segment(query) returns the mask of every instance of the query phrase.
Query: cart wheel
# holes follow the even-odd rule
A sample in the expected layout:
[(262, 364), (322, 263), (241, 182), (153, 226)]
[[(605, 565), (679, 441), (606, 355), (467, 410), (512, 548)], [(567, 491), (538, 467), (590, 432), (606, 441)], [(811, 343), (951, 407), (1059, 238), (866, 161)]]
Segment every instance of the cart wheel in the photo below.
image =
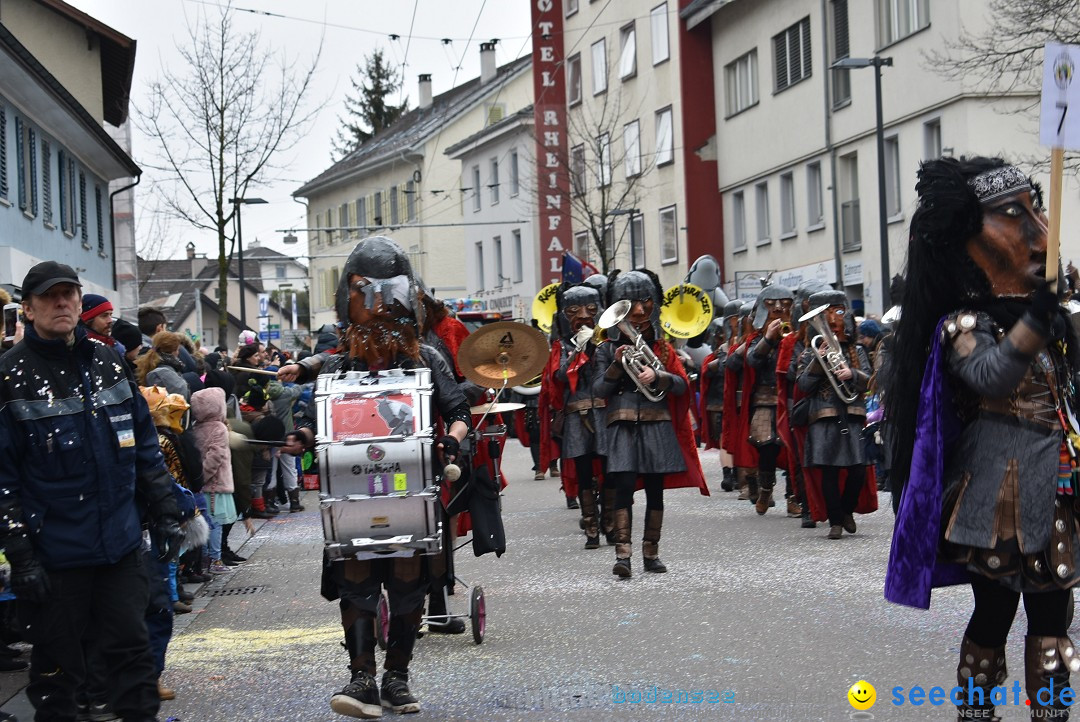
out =
[(379, 648), (385, 651), (387, 647), (388, 636), (390, 621), (390, 611), (387, 592), (383, 590), (380, 595), (377, 605), (375, 620), (375, 624), (376, 638)]
[(474, 586), (470, 594), (470, 605), (469, 603), (471, 625), (473, 638), (477, 645), (481, 644), (484, 638), (486, 627), (486, 606), (484, 594), (482, 587), (478, 586)]

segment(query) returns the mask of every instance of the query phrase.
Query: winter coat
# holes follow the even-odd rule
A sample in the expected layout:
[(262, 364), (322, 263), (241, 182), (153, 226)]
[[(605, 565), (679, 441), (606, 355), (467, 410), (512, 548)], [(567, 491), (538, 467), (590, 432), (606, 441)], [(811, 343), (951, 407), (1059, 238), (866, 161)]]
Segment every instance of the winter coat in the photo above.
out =
[(0, 530), (9, 534), (26, 530), (39, 561), (47, 569), (69, 569), (114, 564), (142, 545), (140, 512), (148, 507), (152, 518), (179, 517), (171, 478), (165, 466), (146, 400), (126, 375), (115, 350), (88, 339), (84, 328), (76, 328), (74, 344), (40, 338), (29, 323), (23, 340), (0, 359)]
[(232, 493), (234, 489), (230, 448), (229, 430), (225, 418), (225, 390), (215, 387), (196, 392), (191, 399), (192, 414), (196, 422), (189, 432), (193, 434), (203, 454), (203, 493)]
[(181, 394), (189, 402), (192, 395), (189, 386), (180, 374), (181, 365), (179, 361), (163, 358), (160, 364), (146, 374), (144, 386), (163, 386), (168, 392)]

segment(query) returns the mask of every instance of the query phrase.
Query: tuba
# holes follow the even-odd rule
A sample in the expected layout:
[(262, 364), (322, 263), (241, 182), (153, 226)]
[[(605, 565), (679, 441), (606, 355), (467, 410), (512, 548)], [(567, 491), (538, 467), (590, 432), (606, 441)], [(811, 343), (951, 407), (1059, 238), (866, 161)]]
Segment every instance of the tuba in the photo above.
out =
[(809, 342), (809, 346), (817, 358), (836, 394), (845, 404), (850, 404), (856, 401), (860, 395), (846, 382), (838, 378), (838, 374), (841, 369), (847, 366), (841, 345), (832, 330), (824, 319), (824, 311), (830, 306), (822, 305), (808, 312), (799, 319), (800, 323), (809, 323), (817, 333)]
[(631, 347), (623, 351), (621, 361), (624, 369), (643, 395), (652, 402), (664, 400), (667, 391), (644, 385), (637, 377), (646, 367), (650, 367), (657, 373), (665, 371), (665, 367), (639, 333), (629, 322), (625, 320), (631, 309), (631, 303), (628, 299), (617, 302), (604, 311), (597, 323), (598, 327), (605, 330), (617, 326), (630, 342)]
[(713, 318), (714, 308), (710, 296), (698, 286), (688, 283), (682, 283), (667, 289), (663, 295), (660, 313), (660, 325), (662, 330), (670, 336), (680, 339), (691, 339), (704, 332)]

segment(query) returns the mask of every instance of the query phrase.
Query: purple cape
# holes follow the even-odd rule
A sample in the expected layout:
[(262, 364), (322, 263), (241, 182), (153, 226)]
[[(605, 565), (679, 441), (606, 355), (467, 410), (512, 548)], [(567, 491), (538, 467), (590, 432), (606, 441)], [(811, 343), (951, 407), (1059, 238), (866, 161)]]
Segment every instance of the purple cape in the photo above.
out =
[(937, 326), (924, 373), (920, 394), (917, 429), (909, 477), (903, 491), (895, 525), (883, 594), (888, 601), (925, 609), (930, 607), (931, 588), (966, 583), (971, 577), (963, 564), (938, 562), (937, 549), (941, 534), (942, 495), (945, 461), (962, 428), (961, 422), (954, 411), (952, 393), (946, 378), (946, 364), (941, 337), (943, 318)]

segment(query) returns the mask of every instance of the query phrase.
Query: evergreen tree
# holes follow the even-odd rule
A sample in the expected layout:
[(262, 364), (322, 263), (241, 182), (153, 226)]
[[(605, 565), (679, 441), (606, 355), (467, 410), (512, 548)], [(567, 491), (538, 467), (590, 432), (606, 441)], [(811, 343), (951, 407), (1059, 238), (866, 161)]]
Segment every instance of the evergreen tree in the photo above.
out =
[(388, 64), (381, 49), (377, 49), (365, 58), (364, 66), (357, 65), (357, 76), (350, 81), (354, 92), (345, 99), (346, 116), (340, 119), (341, 125), (333, 149), (336, 160), (342, 158), (391, 125), (407, 111), (408, 99), (399, 105), (390, 104), (387, 99), (401, 88), (401, 74)]

